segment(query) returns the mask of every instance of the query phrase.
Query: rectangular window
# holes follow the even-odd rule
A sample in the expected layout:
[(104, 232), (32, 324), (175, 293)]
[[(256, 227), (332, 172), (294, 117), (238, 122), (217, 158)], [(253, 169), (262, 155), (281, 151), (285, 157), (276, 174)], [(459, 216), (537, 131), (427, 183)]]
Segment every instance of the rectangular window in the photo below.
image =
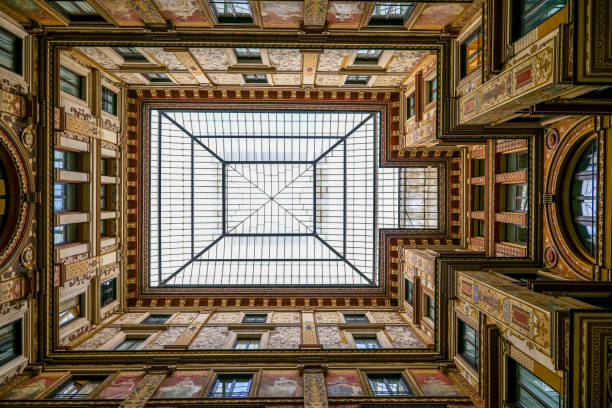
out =
[(268, 314), (245, 314), (242, 323), (266, 323)]
[(485, 172), (485, 159), (473, 159), (471, 160), (472, 164), (472, 177), (479, 177), (484, 176)]
[(380, 56), (382, 54), (382, 50), (370, 49), (359, 49), (357, 53), (356, 57), (354, 61), (355, 64), (377, 64)]
[(82, 307), (82, 295), (79, 295), (64, 301), (60, 303), (59, 308), (59, 327), (62, 327), (77, 319), (81, 317), (83, 312)]
[(406, 278), (405, 279), (404, 292), (404, 296), (405, 300), (409, 305), (413, 306), (414, 298), (414, 285), (412, 281)]
[(407, 105), (407, 118), (409, 119), (415, 116), (416, 112), (415, 105), (415, 93), (412, 93), (412, 94), (408, 96), (406, 101)]
[(100, 292), (101, 308), (111, 303), (117, 299), (117, 280), (116, 278), (109, 280), (102, 282)]
[(217, 21), (222, 24), (228, 23), (229, 24), (249, 24), (253, 23), (253, 19), (249, 0), (210, 0), (210, 4), (213, 11), (217, 18)]
[(409, 17), (414, 10), (416, 5), (414, 2), (376, 2), (373, 9), (369, 22), (369, 25), (403, 25), (408, 17)]
[(259, 48), (236, 48), (234, 49), (236, 56), (238, 62), (249, 63), (262, 63), (261, 53)]
[(505, 164), (505, 172), (512, 172), (527, 169), (529, 161), (528, 151), (523, 151), (521, 152), (505, 154), (504, 153), (502, 162)]
[(92, 393), (96, 391), (97, 387), (105, 381), (105, 377), (99, 376), (73, 376), (58, 388), (56, 392), (51, 395), (50, 399), (87, 399)]
[(234, 349), (239, 350), (252, 350), (259, 349), (260, 339), (261, 338), (238, 338), (235, 343), (234, 345)]
[(150, 315), (140, 323), (145, 324), (163, 324), (169, 319), (171, 315), (169, 314), (150, 314)]
[(527, 226), (518, 225), (514, 224), (505, 224), (505, 241), (507, 242), (519, 244), (526, 245), (528, 241), (528, 230)]
[(64, 225), (54, 226), (54, 244), (58, 245), (70, 243), (77, 242), (77, 224), (68, 224)]
[(55, 149), (54, 152), (54, 168), (62, 169), (67, 170), (74, 171), (78, 171), (78, 153), (70, 151), (59, 150)]
[(85, 0), (48, 0), (49, 4), (65, 16), (72, 22), (105, 22), (106, 20), (98, 14), (97, 10)]
[(107, 236), (107, 221), (105, 220), (101, 220), (100, 225), (100, 236), (103, 237)]
[(159, 83), (172, 82), (172, 81), (166, 74), (162, 73), (156, 73), (152, 72), (154, 73), (142, 73), (142, 74), (149, 82), (154, 83)]
[(527, 212), (528, 208), (528, 183), (522, 183), (518, 184), (505, 184), (506, 196), (506, 211), (511, 212)]
[(149, 62), (147, 58), (134, 47), (112, 47), (115, 52), (116, 52), (123, 58), (125, 62)]
[(100, 208), (103, 212), (107, 210), (107, 190), (108, 186), (106, 184), (102, 184), (100, 187)]
[(482, 185), (472, 185), (472, 189), (473, 193), (472, 198), (472, 210), (475, 211), (484, 211), (484, 186)]
[(374, 396), (380, 397), (391, 396), (411, 396), (412, 393), (401, 374), (397, 373), (389, 374), (367, 374), (368, 379)]
[(240, 397), (244, 398), (248, 397), (252, 380), (252, 374), (219, 374), (216, 379), (210, 392), (209, 397), (216, 398)]
[(1, 327), (0, 330), (0, 367), (22, 354), (21, 318), (15, 321)]
[(21, 38), (2, 28), (0, 28), (0, 66), (17, 74), (21, 74), (22, 44), (22, 40)]
[(508, 402), (517, 407), (534, 408), (562, 408), (562, 400), (560, 394), (553, 388), (532, 373), (513, 359), (508, 359), (508, 378), (509, 382), (508, 391)]
[(478, 219), (474, 219), (472, 220), (473, 232), (473, 236), (478, 237), (483, 237), (484, 239), (484, 220)]
[(469, 325), (457, 318), (458, 354), (460, 355), (474, 368), (478, 371), (479, 363), (479, 333)]
[(512, 11), (512, 38), (514, 42), (526, 34), (560, 10), (565, 6), (567, 0), (515, 0), (511, 3)]
[(264, 83), (268, 83), (267, 75), (265, 74), (243, 74), (243, 78), (246, 84), (247, 83), (257, 83), (259, 84)]
[(436, 100), (437, 100), (437, 77), (434, 77), (434, 78), (428, 81), (426, 81), (426, 99), (425, 103), (428, 104)]
[(480, 27), (464, 41), (460, 46), (460, 77), (462, 78), (470, 74), (480, 67), (482, 55), (481, 51), (482, 47), (482, 37)]
[(77, 185), (74, 183), (65, 183), (56, 182), (54, 185), (54, 208), (55, 212), (73, 211), (77, 211)]
[(367, 85), (370, 79), (370, 75), (347, 75), (345, 82), (345, 84), (350, 85)]
[(426, 317), (432, 320), (435, 320), (435, 306), (434, 301), (432, 297), (426, 294), (424, 294), (423, 299), (423, 313), (424, 317)]
[(85, 77), (78, 74), (60, 65), (60, 90), (73, 96), (80, 99), (85, 100), (85, 96), (84, 87)]
[(112, 115), (117, 115), (117, 93), (114, 92), (105, 87), (102, 87), (102, 92), (101, 109), (106, 112)]
[(147, 338), (137, 337), (126, 337), (126, 339), (113, 350), (135, 350), (139, 348), (144, 342)]
[(106, 176), (108, 175), (108, 159), (101, 159), (100, 166), (100, 171), (101, 175)]
[(355, 336), (354, 334), (353, 338), (357, 349), (379, 349), (381, 348), (379, 343), (376, 337), (374, 336)]
[(343, 315), (346, 323), (369, 323), (369, 321), (366, 315), (362, 313), (344, 313)]

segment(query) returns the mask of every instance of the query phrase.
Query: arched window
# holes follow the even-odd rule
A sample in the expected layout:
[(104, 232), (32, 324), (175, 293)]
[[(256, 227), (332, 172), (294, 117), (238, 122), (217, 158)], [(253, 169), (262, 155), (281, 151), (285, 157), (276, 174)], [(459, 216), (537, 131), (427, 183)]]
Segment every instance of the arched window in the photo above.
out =
[(592, 255), (595, 255), (596, 246), (597, 224), (596, 220), (597, 204), (597, 145), (595, 139), (588, 143), (584, 149), (580, 154), (572, 173), (570, 192), (570, 203), (571, 215), (574, 227), (580, 241), (588, 252)]

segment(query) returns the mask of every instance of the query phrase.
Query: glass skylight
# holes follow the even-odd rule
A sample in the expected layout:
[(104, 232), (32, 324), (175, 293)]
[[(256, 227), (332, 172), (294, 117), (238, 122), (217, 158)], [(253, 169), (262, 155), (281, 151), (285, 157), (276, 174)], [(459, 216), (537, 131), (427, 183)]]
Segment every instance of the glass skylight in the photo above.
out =
[[(183, 110), (152, 110), (150, 123), (149, 282), (151, 287), (214, 286), (377, 286), (379, 282), (378, 264), (379, 228), (437, 228), (437, 210), (434, 226), (428, 221), (421, 206), (408, 218), (406, 214), (414, 209), (408, 206), (399, 207), (407, 191), (399, 185), (406, 181), (399, 168), (379, 167), (378, 153), (380, 112), (364, 111)], [(431, 194), (423, 192), (421, 200), (437, 207), (437, 189)], [(430, 179), (418, 183), (438, 186), (436, 169), (422, 176)]]

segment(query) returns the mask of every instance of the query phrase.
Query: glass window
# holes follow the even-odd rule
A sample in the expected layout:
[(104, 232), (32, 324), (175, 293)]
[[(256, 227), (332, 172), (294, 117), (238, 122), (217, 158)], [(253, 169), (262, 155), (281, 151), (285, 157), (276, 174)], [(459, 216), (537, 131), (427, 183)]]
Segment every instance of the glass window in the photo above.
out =
[(80, 99), (85, 100), (84, 85), (84, 77), (60, 65), (60, 90)]
[(21, 319), (20, 319), (0, 327), (0, 366), (1, 366), (21, 355), (22, 350), (21, 323)]
[(567, 0), (514, 0), (512, 3), (512, 33), (513, 41), (515, 41), (536, 27), (564, 7)]
[(117, 299), (117, 278), (105, 281), (101, 285), (100, 295), (101, 303), (101, 308), (109, 304)]
[(423, 299), (423, 312), (424, 316), (430, 318), (431, 320), (435, 320), (435, 305), (432, 297), (426, 294), (424, 294)]
[(74, 183), (63, 183), (56, 182), (54, 185), (54, 208), (55, 212), (73, 211), (77, 211), (77, 185)]
[(142, 324), (163, 324), (169, 319), (171, 315), (169, 314), (151, 314), (146, 319), (142, 321)]
[(518, 225), (514, 224), (505, 224), (505, 242), (515, 243), (519, 244), (526, 245), (528, 241), (528, 230), (527, 226)]
[(73, 171), (78, 171), (78, 153), (70, 151), (58, 150), (54, 150), (54, 168), (56, 168)]
[(528, 208), (528, 183), (521, 183), (519, 184), (509, 184), (505, 185), (506, 191), (506, 211), (513, 212), (527, 212)]
[(51, 399), (87, 399), (105, 379), (104, 377), (96, 376), (74, 376), (58, 388), (56, 392), (51, 395)]
[(21, 74), (21, 58), (22, 40), (7, 30), (0, 28), (0, 66), (18, 74)]
[(484, 211), (484, 186), (482, 185), (472, 185), (473, 196), (472, 197), (472, 210), (475, 211)]
[(238, 62), (262, 63), (262, 60), (260, 50), (259, 48), (234, 48), (235, 52)]
[(75, 320), (81, 317), (83, 312), (82, 307), (82, 295), (79, 295), (64, 301), (60, 303), (59, 308), (59, 326), (62, 327)]
[(401, 374), (380, 374), (369, 374), (367, 375), (373, 394), (378, 397), (383, 396), (411, 396), (412, 393)]
[(416, 4), (412, 2), (376, 2), (373, 9), (369, 22), (370, 25), (403, 25), (406, 20), (414, 10)]
[(478, 219), (474, 219), (472, 220), (473, 230), (473, 236), (478, 237), (484, 237), (484, 220)]
[(77, 22), (104, 22), (105, 20), (98, 13), (94, 7), (89, 4), (86, 0), (47, 0), (54, 8), (67, 17), (70, 21)]
[(265, 323), (267, 320), (267, 314), (245, 314), (245, 315), (242, 322), (245, 323)]
[(234, 349), (239, 350), (251, 350), (258, 349), (259, 347), (260, 342), (260, 338), (238, 338), (235, 343), (234, 345)]
[(426, 99), (425, 103), (428, 104), (436, 100), (437, 98), (437, 77), (434, 77), (434, 78), (428, 81), (426, 81)]
[(247, 83), (266, 83), (268, 82), (266, 74), (243, 74), (243, 78), (246, 84)]
[(162, 73), (157, 73), (151, 72), (149, 73), (142, 73), (142, 74), (148, 81), (153, 83), (158, 82), (172, 82), (172, 81), (166, 74)]
[(359, 49), (354, 62), (358, 64), (361, 63), (370, 64), (374, 64), (378, 63), (379, 58), (382, 53), (382, 50), (370, 49)]
[(408, 96), (406, 101), (407, 103), (407, 117), (408, 119), (414, 117), (416, 113), (415, 104), (415, 93), (412, 93), (412, 94)]
[(462, 43), (460, 47), (460, 73), (461, 79), (475, 71), (481, 64), (481, 59), (482, 37), (480, 27)]
[(219, 374), (216, 379), (210, 392), (209, 396), (213, 398), (236, 397), (248, 397), (252, 380), (252, 374)]
[(148, 62), (148, 59), (135, 48), (133, 47), (112, 47), (114, 51), (118, 53), (124, 60), (126, 62)]
[(374, 336), (353, 336), (355, 344), (357, 349), (379, 349), (381, 348), (379, 343), (376, 337)]
[(523, 408), (562, 408), (562, 400), (560, 394), (550, 386), (514, 360), (509, 358), (509, 371), (508, 375), (509, 381), (509, 401), (515, 406)]
[(590, 254), (594, 255), (596, 250), (597, 220), (597, 155), (598, 155), (596, 142), (594, 139), (581, 154), (573, 171), (570, 189), (570, 205), (573, 224), (580, 241)]
[(366, 315), (362, 313), (344, 313), (344, 319), (346, 323), (369, 323), (369, 321)]
[(117, 115), (117, 93), (110, 90), (105, 87), (102, 87), (102, 98), (101, 109), (106, 112), (112, 115)]
[(412, 281), (406, 278), (405, 277), (404, 297), (406, 302), (412, 306), (414, 302), (414, 285)]
[(101, 159), (100, 166), (100, 173), (105, 176), (109, 175), (108, 172), (108, 159)]
[(369, 81), (371, 76), (367, 75), (347, 75), (345, 82), (345, 84), (352, 85), (366, 85)]
[(233, 23), (246, 24), (253, 23), (253, 19), (249, 0), (210, 0), (210, 3), (219, 23)]
[(105, 220), (101, 220), (100, 225), (100, 236), (103, 237), (107, 236), (107, 221)]
[(529, 161), (528, 151), (523, 151), (521, 152), (504, 154), (505, 160), (505, 172), (512, 172), (527, 169)]
[(484, 176), (485, 172), (485, 159), (472, 159), (472, 177), (477, 177)]
[(113, 350), (135, 350), (139, 348), (144, 342), (146, 340), (145, 338), (137, 337), (126, 337), (126, 339)]
[(72, 243), (77, 241), (77, 224), (67, 224), (54, 227), (54, 244), (57, 245), (63, 244)]
[(476, 369), (479, 367), (479, 333), (469, 325), (457, 318), (458, 348), (458, 352), (470, 365)]
[(107, 207), (107, 193), (108, 185), (104, 184), (103, 183), (100, 187), (100, 209), (105, 212), (108, 208)]

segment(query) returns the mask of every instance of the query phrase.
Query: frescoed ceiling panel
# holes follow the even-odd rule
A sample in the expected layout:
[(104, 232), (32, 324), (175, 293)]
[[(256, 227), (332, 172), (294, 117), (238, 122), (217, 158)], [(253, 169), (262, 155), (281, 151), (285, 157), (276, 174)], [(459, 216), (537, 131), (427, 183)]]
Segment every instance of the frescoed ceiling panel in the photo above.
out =
[(217, 85), (237, 85), (241, 84), (241, 76), (238, 74), (210, 73), (209, 76), (212, 82)]
[(299, 86), (301, 83), (301, 74), (273, 74), (272, 76), (274, 85), (283, 86)]
[(96, 2), (109, 16), (113, 20), (112, 22), (123, 27), (138, 27), (145, 26), (136, 10), (130, 5), (130, 2), (123, 0), (96, 0)]
[(329, 29), (358, 29), (363, 16), (363, 14), (366, 8), (367, 2), (360, 2), (354, 1), (348, 2), (334, 1), (330, 1), (328, 7), (328, 15), (327, 20)]
[(299, 28), (304, 18), (303, 2), (291, 1), (264, 1), (259, 3), (262, 20), (264, 28)]
[(413, 30), (442, 30), (447, 25), (453, 22), (469, 4), (445, 3), (438, 4), (432, 3), (427, 3), (410, 28)]
[(213, 25), (204, 10), (205, 5), (200, 2), (200, 0), (154, 0), (155, 4), (165, 19), (172, 22), (177, 27), (210, 27)]
[(302, 71), (302, 59), (300, 51), (295, 49), (268, 49), (268, 55), (271, 66), (275, 67), (279, 71)]
[(203, 70), (220, 71), (228, 70), (226, 69), (235, 63), (235, 61), (230, 60), (231, 50), (219, 48), (191, 48), (190, 52), (201, 66)]
[(393, 55), (390, 59), (386, 67), (388, 72), (400, 72), (411, 73), (417, 65), (425, 56), (430, 53), (427, 51), (395, 51)]
[(348, 56), (351, 51), (347, 50), (325, 50), (319, 57), (318, 71), (336, 71), (343, 67), (346, 63)]

